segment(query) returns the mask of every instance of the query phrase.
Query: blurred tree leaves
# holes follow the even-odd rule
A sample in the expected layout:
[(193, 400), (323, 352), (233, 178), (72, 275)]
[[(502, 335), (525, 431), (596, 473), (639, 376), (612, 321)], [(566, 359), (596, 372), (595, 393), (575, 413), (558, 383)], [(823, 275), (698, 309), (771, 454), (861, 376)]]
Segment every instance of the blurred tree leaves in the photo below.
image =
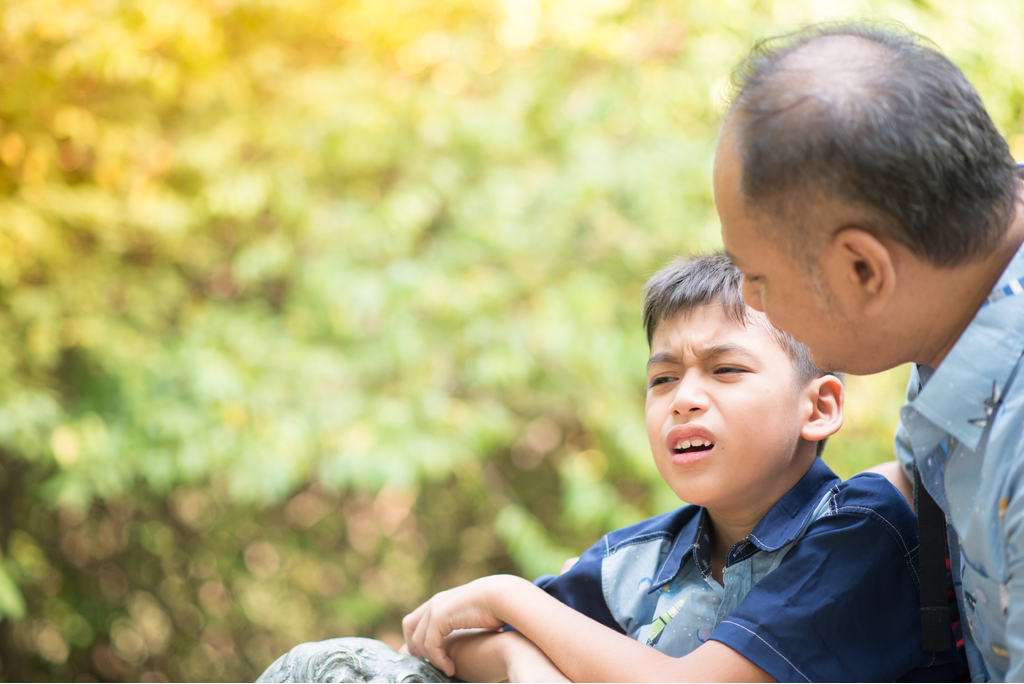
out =
[[(0, 616), (0, 677), (7, 679), (251, 679), (293, 643), (351, 633), (396, 640), (399, 617), (431, 592), (491, 572), (548, 573), (609, 529), (678, 505), (650, 463), (642, 417), (644, 348), (638, 312), (641, 284), (675, 254), (719, 244), (709, 182), (712, 146), (729, 70), (756, 38), (829, 16), (889, 15), (929, 35), (970, 73), (1019, 158), (1024, 77), (1020, 3), (829, 3), (827, 15), (805, 3), (483, 0), (360, 2), (35, 0), (0, 3)], [(829, 460), (843, 476), (888, 457), (900, 371), (879, 379), (850, 379), (848, 426), (830, 445)]]

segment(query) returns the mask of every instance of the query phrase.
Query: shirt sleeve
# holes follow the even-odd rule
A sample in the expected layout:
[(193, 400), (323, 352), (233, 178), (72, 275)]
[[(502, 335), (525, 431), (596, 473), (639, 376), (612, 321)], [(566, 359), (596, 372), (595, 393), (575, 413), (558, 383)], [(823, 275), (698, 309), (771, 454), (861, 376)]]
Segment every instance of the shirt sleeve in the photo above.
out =
[[(780, 566), (755, 585), (741, 604), (723, 620), (710, 637), (731, 647), (779, 681), (892, 681), (911, 675), (920, 668), (958, 662), (950, 635), (950, 651), (937, 654), (922, 652), (916, 567), (917, 542), (913, 514), (901, 499), (902, 510), (892, 498), (899, 495), (893, 489), (888, 505), (875, 507), (848, 500), (845, 506), (839, 495), (831, 514), (814, 522), (786, 556)], [(869, 480), (855, 486), (881, 490), (882, 483)], [(951, 668), (946, 675), (955, 676)]]
[[(1006, 611), (1006, 634), (1009, 663), (1005, 679), (1009, 682), (1024, 681), (1024, 492), (1020, 492), (1018, 484), (1018, 490), (1010, 499), (1004, 522), (1007, 559), (1007, 582), (999, 588), (1000, 600)], [(1024, 463), (1024, 442), (1018, 442), (1018, 448), (1015, 456), (1017, 463)]]
[(543, 589), (550, 595), (576, 610), (620, 633), (625, 633), (624, 629), (614, 618), (609, 609), (603, 592), (602, 567), (607, 545), (607, 536), (585, 552), (571, 569), (560, 575), (545, 575), (535, 579), (534, 584)]

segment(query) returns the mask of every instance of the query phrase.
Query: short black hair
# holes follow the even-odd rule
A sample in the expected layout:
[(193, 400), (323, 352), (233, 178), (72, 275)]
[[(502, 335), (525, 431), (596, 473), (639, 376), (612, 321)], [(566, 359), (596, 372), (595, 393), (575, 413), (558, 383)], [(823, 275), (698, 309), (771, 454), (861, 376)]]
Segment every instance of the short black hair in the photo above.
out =
[[(1018, 172), (1006, 142), (995, 127), (978, 94), (959, 68), (923, 37), (895, 23), (848, 22), (819, 24), (759, 42), (733, 72), (734, 97), (724, 124), (736, 133), (737, 154), (742, 167), (741, 192), (745, 201), (790, 217), (794, 200), (837, 198), (867, 208), (880, 219), (866, 228), (877, 235), (893, 239), (936, 266), (952, 266), (988, 255), (997, 247), (1012, 218), (1017, 191)], [(789, 236), (790, 248), (802, 243), (805, 254), (815, 253), (825, 236)], [(848, 53), (833, 45), (832, 62), (809, 50), (828, 49), (821, 41), (851, 37)], [(808, 232), (794, 221), (797, 232)]]
[[(643, 321), (649, 347), (652, 342), (657, 326), (680, 313), (687, 314), (702, 306), (720, 305), (727, 319), (746, 325), (752, 314), (760, 316), (765, 329), (787, 354), (792, 362), (799, 383), (803, 386), (810, 380), (828, 374), (813, 363), (807, 346), (794, 339), (791, 335), (772, 326), (766, 317), (750, 309), (743, 300), (741, 287), (743, 275), (723, 251), (680, 258), (658, 272), (648, 280), (644, 288)], [(822, 455), (827, 438), (817, 443), (817, 454)]]

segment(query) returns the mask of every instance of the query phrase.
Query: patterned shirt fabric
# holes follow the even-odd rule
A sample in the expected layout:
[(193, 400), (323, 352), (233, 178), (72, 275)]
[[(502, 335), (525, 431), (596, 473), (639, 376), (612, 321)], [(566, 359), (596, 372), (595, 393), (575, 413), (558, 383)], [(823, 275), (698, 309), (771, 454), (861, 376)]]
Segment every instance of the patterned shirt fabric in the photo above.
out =
[(711, 575), (709, 517), (705, 509), (690, 505), (610, 533), (583, 554), (574, 568), (559, 576), (542, 576), (535, 583), (560, 600), (601, 623), (669, 655), (684, 656), (712, 638), (731, 647), (779, 681), (953, 680), (959, 661), (954, 649), (939, 653), (921, 651), (918, 593), (916, 519), (903, 497), (880, 475), (860, 475), (844, 483), (818, 458), (802, 479), (770, 509), (747, 538), (734, 545), (728, 554), (721, 585)]
[(919, 365), (913, 368), (896, 438), (896, 453), (909, 474), (915, 458), (924, 486), (946, 514), (952, 566), (970, 672), (974, 681), (1024, 681), (1024, 374), (1021, 370), (1024, 342), (1024, 247), (1020, 248), (1002, 275), (990, 296), (937, 369)]

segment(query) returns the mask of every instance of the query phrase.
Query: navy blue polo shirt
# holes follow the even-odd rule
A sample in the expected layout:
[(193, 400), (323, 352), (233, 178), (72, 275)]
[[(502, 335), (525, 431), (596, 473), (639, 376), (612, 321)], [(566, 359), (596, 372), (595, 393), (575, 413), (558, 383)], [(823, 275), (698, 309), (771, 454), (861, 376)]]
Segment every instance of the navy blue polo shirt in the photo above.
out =
[(843, 483), (818, 457), (803, 478), (767, 512), (748, 537), (734, 545), (728, 554), (721, 585), (711, 577), (709, 519), (705, 509), (690, 505), (608, 534), (582, 555), (578, 563), (563, 575), (540, 577), (535, 583), (556, 598), (605, 625), (672, 656), (686, 655), (711, 638), (727, 645), (780, 681), (954, 681), (959, 661), (950, 636), (950, 651), (937, 653), (921, 651), (918, 591), (916, 518), (903, 497), (881, 476), (866, 473)]

